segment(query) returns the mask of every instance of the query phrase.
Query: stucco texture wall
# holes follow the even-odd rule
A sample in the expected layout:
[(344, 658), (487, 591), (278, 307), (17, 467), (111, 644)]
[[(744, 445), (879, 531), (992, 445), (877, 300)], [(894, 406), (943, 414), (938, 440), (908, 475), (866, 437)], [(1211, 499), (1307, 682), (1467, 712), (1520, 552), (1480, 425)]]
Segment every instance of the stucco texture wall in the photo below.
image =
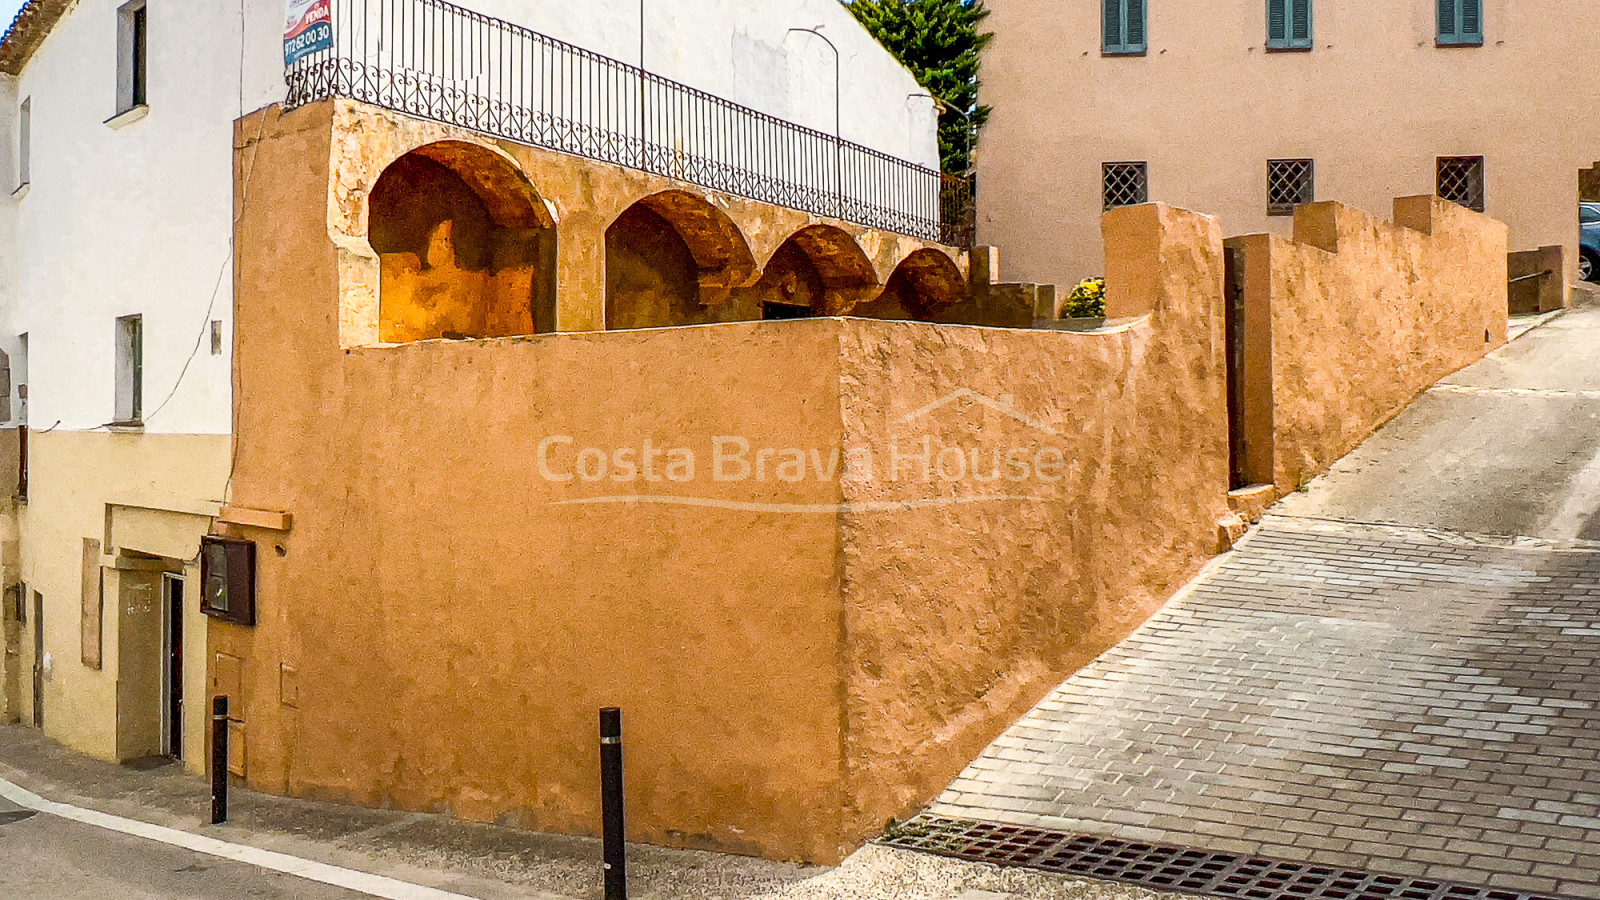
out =
[[(1113, 278), (1134, 315), (1124, 326), (1093, 335), (834, 319), (351, 347), (340, 292), (363, 283), (348, 263), (336, 110), (325, 105), (240, 124), (239, 167), (272, 205), (243, 205), (239, 222), (236, 506), (292, 513), (291, 531), (227, 526), (260, 544), (258, 626), (212, 625), (213, 683), (228, 684), (241, 705), (249, 784), (271, 792), (429, 810), (547, 830), (594, 834), (599, 822), (595, 710), (610, 704), (626, 709), (630, 836), (647, 841), (830, 863), (928, 797), (1055, 681), (1131, 630), (1212, 552), (1227, 485), (1220, 323), (1221, 238), (1212, 219), (1154, 207), (1119, 212), (1106, 225), (1129, 250)], [(1005, 483), (885, 478), (893, 441), (928, 438), (981, 457), (1019, 447), (1031, 477)], [(563, 220), (594, 213), (556, 204)]]
[(1309, 204), (1296, 209), (1294, 241), (1263, 234), (1228, 240), (1243, 253), (1248, 362), (1244, 380), (1246, 424), (1252, 439), (1246, 469), (1252, 481), (1275, 484), (1281, 493), (1291, 491), (1345, 455), (1428, 386), (1505, 343), (1507, 320), (1505, 300), (1507, 229), (1502, 223), (1428, 195), (1395, 200), (1392, 224), (1336, 202)]
[(1572, 27), (1592, 15), (1592, 7), (1576, 0), (1534, 3), (1484, 0), (1485, 44), (1481, 47), (1436, 47), (1435, 5), (1425, 0), (1316, 0), (1314, 48), (1308, 52), (1265, 52), (1267, 7), (1261, 0), (1216, 0), (1200, 3), (1150, 2), (1148, 53), (1131, 57), (1101, 55), (1100, 4), (1051, 0), (996, 0), (985, 26), (997, 35), (985, 53), (982, 101), (995, 108), (979, 144), (979, 241), (1004, 248), (1005, 280), (1069, 284), (1098, 272), (1103, 248), (1099, 226), (1102, 162), (1148, 161), (1151, 200), (1217, 215), (1227, 235), (1264, 231), (1289, 237), (1292, 219), (1268, 216), (1268, 160), (1310, 158), (1316, 162), (1316, 199), (1338, 201), (1381, 215), (1393, 197), (1434, 192), (1438, 156), (1485, 156), (1488, 215), (1508, 223), (1512, 250), (1563, 245), (1569, 281), (1575, 277), (1577, 174), (1600, 157), (1600, 67), (1552, 64), (1552, 60), (1593, 59), (1600, 51), (1600, 29)]
[[(159, 678), (160, 634), (134, 644), (124, 640), (117, 570), (118, 558), (133, 555), (169, 559), (177, 573), (198, 556), (199, 540), (208, 530), (228, 472), (230, 441), (226, 436), (43, 432), (30, 435), (29, 499), (17, 506), (16, 525), (19, 542), (6, 548), (19, 556), (5, 563), (30, 590), (29, 621), (20, 629), (17, 708), (25, 720), (31, 716), (34, 612), (31, 593), (44, 597), (44, 649), (51, 661), (44, 683), (45, 733), (76, 751), (113, 762), (159, 750), (130, 743), (130, 729), (153, 728), (161, 713), (156, 702), (129, 707), (130, 694), (119, 693), (119, 683)], [(206, 626), (196, 604), (188, 604), (185, 619), (185, 764), (193, 771), (202, 771), (204, 762)], [(106, 583), (100, 628), (100, 668), (83, 664), (85, 572), (83, 546), (85, 538), (102, 541)], [(198, 576), (187, 581), (197, 597)]]
[[(607, 298), (627, 286), (608, 267), (609, 230), (630, 210), (665, 217), (680, 231), (694, 260), (698, 282), (696, 318), (681, 318), (672, 325), (760, 316), (760, 302), (772, 289), (758, 278), (786, 244), (805, 253), (821, 275), (827, 295), (819, 306), (834, 314), (873, 299), (890, 286), (902, 266), (921, 272), (930, 257), (940, 258), (944, 281), (962, 289), (968, 264), (967, 255), (933, 243), (728, 195), (686, 189), (682, 183), (618, 166), (575, 161), (574, 157), (504, 141), (491, 142), (472, 132), (339, 99), (320, 104), (334, 134), (331, 177), (335, 195), (327, 219), (338, 247), (343, 295), (340, 341), (350, 347), (381, 344), (382, 263), (371, 242), (371, 193), (395, 162), (419, 150), (458, 163), (460, 172), (484, 180), (487, 193), (509, 193), (514, 183), (522, 201), (540, 205), (556, 230), (554, 330), (569, 332), (608, 328)], [(619, 317), (614, 324), (627, 326), (660, 324), (649, 315)], [(267, 119), (258, 114), (240, 126), (247, 141)], [(940, 293), (941, 284), (923, 277), (931, 293)], [(659, 286), (645, 284), (644, 293), (659, 292)]]
[[(935, 795), (1002, 730), (1065, 677), (1126, 636), (1160, 606), (1216, 549), (1216, 521), (1226, 510), (1228, 451), (1222, 323), (1222, 237), (1214, 219), (1154, 205), (1114, 211), (1106, 217), (1108, 287), (1124, 325), (1091, 335), (845, 320), (841, 346), (841, 404), (847, 445), (866, 445), (905, 465), (876, 479), (845, 482), (846, 512), (841, 516), (846, 648), (845, 743), (850, 834), (865, 835)], [(1032, 478), (1013, 480), (1015, 449), (1035, 465)], [(950, 448), (965, 452), (968, 478), (948, 481), (958, 464)], [(933, 455), (931, 481), (921, 478), (925, 438)], [(1009, 397), (1010, 413), (985, 401)]]

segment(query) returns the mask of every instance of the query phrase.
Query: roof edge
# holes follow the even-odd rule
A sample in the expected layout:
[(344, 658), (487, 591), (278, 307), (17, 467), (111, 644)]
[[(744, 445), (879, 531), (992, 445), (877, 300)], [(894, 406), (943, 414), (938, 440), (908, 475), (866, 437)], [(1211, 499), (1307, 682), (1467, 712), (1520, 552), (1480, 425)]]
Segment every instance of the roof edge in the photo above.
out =
[(19, 75), (40, 45), (76, 0), (28, 0), (21, 8), (0, 40), (0, 72), (9, 75)]

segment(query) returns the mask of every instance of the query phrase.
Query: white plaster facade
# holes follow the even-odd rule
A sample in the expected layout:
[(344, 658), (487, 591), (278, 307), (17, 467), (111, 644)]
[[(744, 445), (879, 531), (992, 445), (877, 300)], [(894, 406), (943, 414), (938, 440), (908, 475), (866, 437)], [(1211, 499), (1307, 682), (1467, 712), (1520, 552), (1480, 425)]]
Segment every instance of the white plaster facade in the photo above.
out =
[(863, 29), (839, 0), (584, 0), (471, 0), (469, 7), (632, 65), (642, 64), (645, 70), (829, 135), (835, 132), (835, 58), (825, 42), (811, 34), (790, 32), (792, 28), (817, 28), (838, 48), (840, 103), (838, 127), (843, 139), (937, 170), (936, 109), (912, 76)]

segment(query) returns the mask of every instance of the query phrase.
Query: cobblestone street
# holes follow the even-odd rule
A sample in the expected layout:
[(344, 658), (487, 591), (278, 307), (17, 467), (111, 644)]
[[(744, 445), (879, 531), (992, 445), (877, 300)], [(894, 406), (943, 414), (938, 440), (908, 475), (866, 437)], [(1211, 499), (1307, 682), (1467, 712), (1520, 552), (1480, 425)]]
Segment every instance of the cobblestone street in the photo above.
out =
[[(1307, 494), (1290, 499), (1231, 554), (1131, 638), (1059, 687), (954, 781), (929, 812), (952, 817), (1154, 842), (1517, 890), (1600, 899), (1600, 543), (1573, 538), (1591, 535), (1595, 438), (1591, 400), (1566, 384), (1593, 376), (1594, 363), (1540, 367), (1539, 359), (1570, 360), (1594, 332), (1596, 312), (1583, 309), (1534, 341), (1521, 341), (1437, 388)], [(1497, 525), (1496, 515), (1517, 518), (1505, 537), (1479, 534), (1472, 525)], [(1501, 452), (1458, 453), (1451, 448), (1502, 437)], [(1382, 517), (1411, 524), (1360, 524), (1380, 503)], [(1508, 390), (1532, 372), (1543, 372), (1526, 390)], [(1495, 496), (1515, 497), (1515, 509), (1495, 508)]]

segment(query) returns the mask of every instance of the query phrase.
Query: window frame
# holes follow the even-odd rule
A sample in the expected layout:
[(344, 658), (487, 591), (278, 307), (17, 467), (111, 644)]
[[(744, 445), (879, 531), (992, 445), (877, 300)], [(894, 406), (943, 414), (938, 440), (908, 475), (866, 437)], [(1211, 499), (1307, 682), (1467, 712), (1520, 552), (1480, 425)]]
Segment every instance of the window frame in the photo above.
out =
[[(1315, 37), (1314, 0), (1267, 0), (1267, 33), (1265, 47), (1269, 52), (1306, 52), (1314, 49)], [(1272, 32), (1273, 7), (1281, 7), (1283, 11), (1283, 35), (1275, 38)], [(1295, 26), (1297, 19), (1297, 13), (1304, 13), (1305, 29), (1305, 38), (1295, 37)]]
[[(1484, 155), (1474, 156), (1439, 156), (1436, 161), (1436, 196), (1478, 213), (1485, 213), (1487, 206), (1487, 161)], [(1443, 180), (1447, 165), (1467, 163), (1473, 173), (1469, 177), (1475, 180), (1475, 186), (1469, 181), (1469, 187), (1476, 187), (1476, 203), (1466, 202), (1445, 194)]]
[(148, 42), (148, 0), (132, 0), (118, 9), (117, 42), (117, 104), (114, 118), (148, 106), (148, 83), (149, 65)]
[(32, 97), (28, 96), (22, 99), (18, 107), (18, 132), (17, 181), (16, 190), (20, 191), (31, 184), (33, 134), (32, 109)]
[[(1101, 28), (1102, 56), (1142, 56), (1147, 54), (1149, 31), (1149, 0), (1101, 0)], [(1140, 26), (1137, 41), (1130, 40), (1129, 27), (1129, 9), (1137, 9)], [(1107, 14), (1114, 3), (1117, 7), (1117, 41), (1110, 40), (1112, 25)]]
[[(1150, 202), (1149, 175), (1149, 161), (1126, 160), (1102, 163), (1102, 207), (1104, 211), (1130, 206), (1139, 205)], [(1127, 167), (1137, 167), (1139, 174), (1139, 185), (1140, 199), (1130, 202), (1113, 204), (1110, 199), (1110, 181), (1113, 171)]]
[(144, 337), (142, 315), (117, 317), (115, 333), (115, 403), (112, 424), (128, 426), (142, 425), (143, 405), (143, 391)]
[[(1436, 10), (1436, 47), (1482, 47), (1485, 42), (1484, 31), (1484, 0), (1435, 0)], [(1476, 12), (1477, 28), (1475, 32), (1466, 29), (1469, 7)], [(1451, 9), (1452, 24), (1448, 31), (1445, 27), (1445, 11), (1447, 4)]]
[[(1268, 160), (1268, 193), (1267, 204), (1269, 217), (1293, 216), (1296, 206), (1315, 202), (1316, 190), (1316, 164), (1314, 158), (1282, 158)], [(1292, 202), (1275, 201), (1274, 192), (1280, 180), (1277, 176), (1276, 167), (1305, 164), (1302, 188), (1308, 188), (1309, 198), (1298, 199)]]

